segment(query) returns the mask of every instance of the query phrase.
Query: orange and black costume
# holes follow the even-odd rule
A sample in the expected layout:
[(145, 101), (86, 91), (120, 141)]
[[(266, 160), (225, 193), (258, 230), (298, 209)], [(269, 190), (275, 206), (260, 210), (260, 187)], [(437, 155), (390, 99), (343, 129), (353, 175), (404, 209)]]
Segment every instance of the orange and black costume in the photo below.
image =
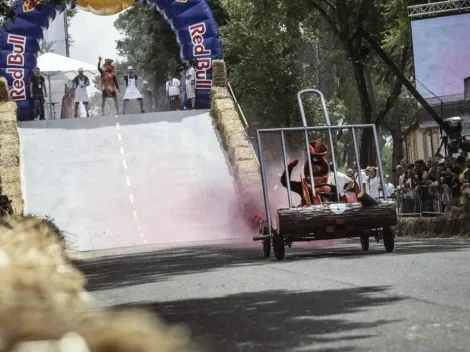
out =
[[(328, 152), (327, 146), (323, 143), (314, 141), (309, 144), (309, 156), (311, 160), (315, 191), (315, 194), (320, 196), (321, 201), (331, 201), (333, 192), (336, 192), (335, 187), (328, 184), (329, 174), (330, 172), (329, 165), (325, 158)], [(305, 161), (304, 168), (304, 172), (305, 178), (302, 178), (300, 182), (291, 180), (291, 174), (294, 168), (298, 164), (298, 160), (292, 160), (288, 166), (289, 182), (291, 191), (300, 195), (302, 199), (301, 206), (307, 206), (315, 204), (318, 204), (318, 197), (314, 197), (310, 180), (310, 174), (308, 160)], [(281, 184), (287, 188), (286, 172), (285, 171), (281, 177)]]

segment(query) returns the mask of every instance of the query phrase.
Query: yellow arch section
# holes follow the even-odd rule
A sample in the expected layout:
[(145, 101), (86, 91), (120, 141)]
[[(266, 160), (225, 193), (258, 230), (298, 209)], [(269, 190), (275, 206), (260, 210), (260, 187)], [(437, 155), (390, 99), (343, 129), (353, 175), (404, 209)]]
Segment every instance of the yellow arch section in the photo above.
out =
[(116, 14), (121, 12), (126, 9), (135, 4), (135, 0), (79, 0), (77, 6), (80, 9), (84, 11), (93, 13), (97, 15), (104, 16), (108, 16)]

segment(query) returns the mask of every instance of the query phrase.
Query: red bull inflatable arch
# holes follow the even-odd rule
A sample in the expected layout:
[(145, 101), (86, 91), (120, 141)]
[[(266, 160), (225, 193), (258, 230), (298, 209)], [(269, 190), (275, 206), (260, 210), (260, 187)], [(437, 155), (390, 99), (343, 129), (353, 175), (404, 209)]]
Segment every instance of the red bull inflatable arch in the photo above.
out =
[[(14, 20), (5, 20), (5, 26), (0, 32), (0, 75), (8, 80), (10, 98), (18, 104), (18, 119), (27, 120), (33, 115), (34, 105), (30, 99), (29, 83), (37, 63), (36, 59), (40, 49), (40, 43), (43, 38), (43, 30), (48, 28), (49, 24), (57, 15), (68, 9), (65, 5), (56, 5), (49, 0), (15, 0), (12, 5), (16, 16)], [(209, 107), (210, 103), (209, 95), (212, 82), (212, 60), (223, 59), (223, 48), (219, 30), (211, 10), (205, 0), (147, 0), (143, 1), (162, 14), (175, 33), (180, 50), (180, 58), (182, 62), (192, 59), (197, 59), (196, 96), (197, 108), (204, 109)], [(69, 8), (76, 7), (103, 16), (116, 14), (136, 3), (134, 0), (113, 0), (109, 1), (99, 0), (74, 0)]]

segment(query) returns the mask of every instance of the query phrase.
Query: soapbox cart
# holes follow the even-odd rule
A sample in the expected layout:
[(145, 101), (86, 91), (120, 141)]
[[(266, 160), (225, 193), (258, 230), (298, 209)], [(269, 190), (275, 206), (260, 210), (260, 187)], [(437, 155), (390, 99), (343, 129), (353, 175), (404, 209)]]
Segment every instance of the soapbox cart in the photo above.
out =
[[(381, 155), (375, 125), (371, 124), (340, 125), (331, 126), (324, 96), (319, 90), (307, 89), (298, 93), (298, 99), (303, 127), (264, 129), (257, 130), (257, 141), (266, 216), (266, 220), (258, 222), (260, 235), (253, 238), (253, 240), (262, 242), (264, 254), (266, 258), (270, 257), (272, 246), (276, 258), (281, 261), (284, 257), (286, 245), (290, 248), (294, 242), (300, 242), (349, 238), (359, 238), (363, 250), (368, 251), (370, 237), (375, 238), (378, 243), (382, 239), (386, 252), (392, 252), (394, 248), (394, 237), (393, 227), (397, 221), (397, 215), (395, 202), (387, 200), (385, 193), (383, 199), (375, 199), (366, 194), (362, 188), (363, 181), (359, 172), (359, 182), (354, 181), (354, 192), (347, 192), (343, 194), (336, 189), (337, 177), (334, 142), (331, 133), (341, 130), (349, 130), (352, 136), (356, 161), (356, 165), (360, 165), (359, 154), (356, 136), (356, 131), (371, 129), (373, 134), (375, 152), (377, 159), (378, 175), (381, 185), (385, 184), (381, 162)], [(310, 142), (308, 132), (313, 131), (324, 131), (328, 134), (330, 155), (333, 168), (334, 184), (314, 184), (317, 177), (308, 178), (308, 184), (302, 179), (302, 206), (294, 206), (292, 202), (290, 182), (287, 180), (286, 186), (289, 208), (277, 209), (276, 215), (277, 219), (276, 226), (272, 222), (263, 156), (262, 135), (276, 133), (280, 134), (282, 147), (285, 175), (289, 175), (285, 138), (285, 133), (304, 131), (306, 150), (313, 150), (312, 146), (322, 145), (318, 142)], [(320, 97), (325, 126), (307, 126), (302, 98), (303, 94), (315, 94)], [(315, 176), (317, 158), (307, 156), (303, 173)], [(331, 190), (326, 194), (319, 192), (325, 188)], [(325, 151), (322, 155), (326, 155), (328, 149), (323, 143)], [(327, 179), (330, 173), (327, 168)]]

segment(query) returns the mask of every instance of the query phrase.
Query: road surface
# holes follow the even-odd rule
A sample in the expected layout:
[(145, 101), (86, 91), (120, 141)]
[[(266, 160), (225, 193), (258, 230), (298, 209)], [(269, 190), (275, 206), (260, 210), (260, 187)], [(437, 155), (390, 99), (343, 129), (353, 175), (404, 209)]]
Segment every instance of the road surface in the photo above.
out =
[(131, 253), (122, 252), (85, 262), (80, 267), (89, 275), (89, 287), (99, 306), (128, 306), (149, 308), (165, 317), (168, 321), (186, 323), (209, 351), (247, 351), (251, 352), (298, 351), (468, 351), (470, 342), (470, 303), (469, 279), (470, 243), (435, 240), (401, 240), (397, 242), (395, 254), (384, 253), (382, 244), (371, 244), (371, 251), (363, 253), (358, 242), (349, 240), (334, 248), (313, 249), (313, 244), (289, 250), (283, 262), (261, 259), (261, 246), (253, 247), (249, 242), (229, 245), (210, 245), (162, 249), (134, 248)]
[(228, 240), (237, 237), (234, 227), (237, 221), (237, 203), (231, 174), (208, 112), (204, 111), (177, 111), (171, 112), (91, 118), (19, 122), (20, 132), (24, 194), (26, 211), (37, 215), (54, 217), (59, 227), (65, 231), (68, 241), (74, 249), (79, 251), (160, 243), (211, 240)]

